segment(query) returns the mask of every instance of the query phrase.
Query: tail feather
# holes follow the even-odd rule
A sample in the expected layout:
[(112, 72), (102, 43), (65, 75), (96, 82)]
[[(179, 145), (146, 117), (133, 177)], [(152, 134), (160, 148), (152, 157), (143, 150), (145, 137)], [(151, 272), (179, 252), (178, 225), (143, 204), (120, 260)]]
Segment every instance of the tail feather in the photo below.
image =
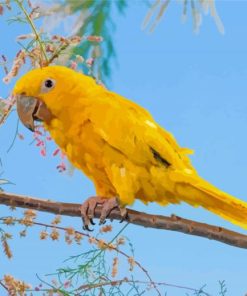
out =
[(206, 209), (212, 212), (228, 221), (241, 227), (242, 228), (247, 229), (247, 203), (228, 194), (220, 190), (198, 176), (189, 176), (183, 173), (178, 172), (177, 176), (176, 189), (177, 194), (182, 197), (183, 201), (184, 201), (193, 206), (201, 206)]

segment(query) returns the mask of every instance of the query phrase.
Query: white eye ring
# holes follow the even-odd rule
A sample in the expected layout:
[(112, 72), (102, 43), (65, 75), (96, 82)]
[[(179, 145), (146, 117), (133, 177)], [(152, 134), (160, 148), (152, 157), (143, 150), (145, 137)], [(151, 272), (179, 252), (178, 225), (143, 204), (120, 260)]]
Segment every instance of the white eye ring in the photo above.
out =
[(46, 93), (50, 91), (55, 87), (56, 83), (56, 81), (54, 79), (48, 78), (42, 83), (41, 89), (41, 93)]

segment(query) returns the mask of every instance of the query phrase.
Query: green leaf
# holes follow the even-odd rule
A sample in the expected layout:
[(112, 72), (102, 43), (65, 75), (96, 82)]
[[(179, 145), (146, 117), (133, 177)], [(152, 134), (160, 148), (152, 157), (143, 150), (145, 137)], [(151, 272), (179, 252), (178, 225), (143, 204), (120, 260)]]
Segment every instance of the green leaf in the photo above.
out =
[(103, 41), (95, 45), (93, 42), (84, 41), (79, 47), (77, 47), (73, 53), (73, 55), (79, 54), (80, 55), (87, 59), (91, 56), (95, 49), (95, 46), (99, 47), (98, 53), (99, 52), (103, 54), (96, 58), (94, 68), (93, 74), (98, 78), (104, 80), (110, 78), (111, 72), (112, 61), (116, 58), (115, 49), (113, 41), (113, 34), (115, 27), (115, 21), (113, 18), (113, 10), (116, 8), (119, 14), (124, 14), (127, 7), (127, 1), (125, 0), (109, 1), (105, 0), (99, 1), (91, 1), (93, 0), (81, 1), (65, 0), (63, 4), (69, 6), (72, 15), (80, 12), (82, 15), (87, 16), (84, 20), (82, 25), (78, 31), (78, 35), (82, 36), (85, 35), (92, 35), (99, 36), (103, 37)]

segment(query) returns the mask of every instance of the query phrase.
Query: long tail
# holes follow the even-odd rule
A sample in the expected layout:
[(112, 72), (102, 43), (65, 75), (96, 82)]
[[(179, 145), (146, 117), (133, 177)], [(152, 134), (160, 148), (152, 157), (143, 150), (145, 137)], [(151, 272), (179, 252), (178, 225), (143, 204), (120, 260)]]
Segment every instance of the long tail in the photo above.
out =
[(247, 230), (247, 203), (228, 194), (218, 189), (209, 183), (198, 176), (189, 176), (185, 173), (176, 171), (173, 175), (173, 179), (177, 179), (176, 180), (175, 190), (178, 196), (182, 198), (182, 200), (193, 206), (201, 206), (206, 209), (225, 219), (230, 222), (239, 226)]

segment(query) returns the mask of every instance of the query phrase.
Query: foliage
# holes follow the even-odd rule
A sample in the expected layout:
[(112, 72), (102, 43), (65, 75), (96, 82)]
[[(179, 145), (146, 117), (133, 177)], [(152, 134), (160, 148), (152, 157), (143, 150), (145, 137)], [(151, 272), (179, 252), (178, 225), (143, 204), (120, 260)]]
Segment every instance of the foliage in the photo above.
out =
[[(31, 227), (40, 227), (39, 237), (41, 241), (49, 240), (58, 241), (62, 239), (69, 246), (73, 244), (83, 245), (83, 252), (77, 255), (72, 256), (65, 261), (63, 267), (58, 268), (56, 272), (48, 275), (44, 278), (37, 275), (38, 283), (35, 287), (22, 281), (16, 279), (11, 275), (6, 274), (0, 283), (4, 287), (14, 295), (30, 295), (34, 292), (39, 293), (45, 293), (45, 295), (138, 295), (142, 295), (150, 291), (155, 292), (155, 295), (163, 295), (160, 291), (161, 287), (165, 288), (169, 287), (183, 290), (201, 296), (210, 296), (203, 287), (199, 289), (171, 284), (164, 282), (154, 282), (147, 271), (135, 258), (133, 246), (126, 236), (121, 235), (128, 225), (126, 224), (107, 242), (104, 237), (110, 234), (113, 230), (111, 225), (105, 225), (100, 228), (98, 234), (94, 236), (90, 235), (86, 232), (78, 231), (71, 227), (62, 226), (62, 221), (60, 216), (55, 216), (50, 224), (37, 221), (37, 213), (32, 210), (25, 210), (23, 214), (16, 212), (13, 214), (14, 209), (12, 206), (10, 215), (5, 217), (0, 217), (0, 224), (3, 226), (0, 229), (0, 235), (3, 251), (8, 258), (13, 258), (13, 253), (10, 246), (10, 241), (14, 238), (10, 230), (6, 231), (6, 227), (11, 228), (19, 229), (19, 235), (22, 239), (27, 237)], [(142, 280), (135, 279), (135, 273), (139, 269), (146, 279)]]
[(3, 189), (2, 186), (7, 184), (11, 184), (11, 182), (5, 179), (0, 179), (0, 192), (4, 190)]
[(73, 33), (81, 37), (86, 35), (99, 36), (105, 41), (100, 43), (87, 41), (82, 43), (74, 49), (73, 56), (79, 55), (82, 56), (90, 56), (94, 62), (91, 69), (91, 74), (99, 79), (104, 81), (111, 76), (111, 62), (115, 57), (116, 54), (112, 35), (115, 28), (115, 24), (113, 20), (113, 13), (115, 10), (120, 14), (124, 14), (127, 7), (127, 0), (110, 1), (106, 0), (100, 1), (89, 0), (85, 1), (79, 1), (67, 0), (65, 1), (58, 1), (53, 3), (48, 9), (48, 13), (46, 12), (45, 22), (49, 21), (54, 13), (60, 16), (59, 21), (60, 22), (65, 18), (63, 17), (73, 16), (75, 20), (72, 29)]
[[(182, 10), (182, 20), (186, 20), (188, 14), (188, 10), (191, 10), (191, 13), (193, 21), (193, 28), (195, 32), (199, 32), (200, 27), (202, 23), (202, 15), (210, 13), (210, 14), (214, 20), (218, 30), (220, 33), (224, 34), (224, 27), (222, 22), (218, 14), (216, 9), (214, 0), (182, 0), (183, 9)], [(149, 26), (150, 33), (153, 32), (156, 26), (160, 21), (164, 15), (168, 7), (172, 1), (170, 0), (161, 1), (159, 0), (155, 0), (151, 6), (144, 20), (143, 25), (144, 30)]]
[(227, 292), (226, 284), (224, 280), (223, 281), (219, 281), (220, 289), (219, 295), (222, 296), (226, 296)]

